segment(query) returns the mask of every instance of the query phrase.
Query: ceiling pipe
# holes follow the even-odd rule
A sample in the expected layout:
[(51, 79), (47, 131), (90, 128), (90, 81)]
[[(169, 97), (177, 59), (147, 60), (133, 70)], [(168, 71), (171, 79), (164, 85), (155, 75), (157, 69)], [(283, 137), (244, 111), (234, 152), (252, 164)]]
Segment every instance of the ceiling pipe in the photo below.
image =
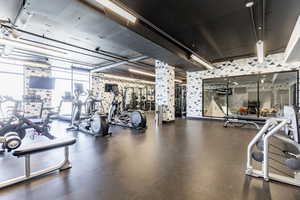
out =
[(256, 28), (254, 13), (254, 7), (253, 9), (254, 4), (254, 1), (249, 1), (246, 3), (246, 7), (250, 8), (249, 9), (251, 21), (252, 28), (255, 40), (256, 41), (258, 41), (258, 38)]
[[(102, 50), (97, 51), (86, 48), (72, 44), (58, 40), (47, 37), (43, 35), (41, 35), (27, 31), (11, 26), (5, 25), (6, 24), (1, 24), (2, 27), (12, 29), (16, 31), (36, 37), (44, 39), (50, 41), (54, 42), (71, 47), (86, 51), (92, 53), (104, 56), (122, 61), (126, 61), (131, 62), (127, 60), (129, 59), (120, 56), (114, 55), (112, 55), (113, 53)], [(59, 47), (52, 45), (46, 44), (47, 45), (50, 47), (55, 47), (59, 49), (68, 51), (72, 52), (77, 53), (88, 56), (97, 57), (97, 56), (92, 55), (72, 50)], [(25, 41), (33, 42), (39, 44), (43, 44), (45, 45), (45, 43), (34, 41), (26, 39), (22, 39)], [(115, 62), (115, 60), (111, 60), (106, 58), (100, 57), (97, 58), (101, 59), (114, 62)]]
[(74, 64), (86, 66), (88, 66), (92, 67), (93, 65), (89, 63), (84, 62), (72, 59), (64, 58), (57, 56), (52, 56), (46, 55), (39, 53), (29, 51), (25, 51), (20, 49), (14, 49), (13, 52), (16, 53), (22, 54), (25, 55), (35, 56), (42, 57), (46, 57), (52, 60), (60, 61), (62, 62)]
[[(31, 40), (27, 39), (22, 39), (22, 40), (33, 43), (40, 45), (43, 45), (59, 49), (65, 51), (75, 53), (86, 56), (90, 57), (104, 60), (112, 62), (116, 62), (115, 60), (109, 59), (102, 57), (96, 56), (98, 55), (93, 55), (85, 53), (78, 51), (73, 50), (64, 48), (63, 47), (59, 47), (54, 45), (50, 45), (45, 43)], [(127, 59), (129, 58), (122, 58), (121, 60), (121, 57), (116, 59), (120, 60), (125, 61), (134, 65), (141, 65), (154, 67), (154, 65), (151, 65), (146, 63), (142, 63), (140, 62), (136, 63), (132, 61), (132, 62)], [(57, 57), (59, 56), (47, 55), (46, 56), (50, 58)], [(92, 64), (86, 64), (84, 65), (93, 66), (93, 64)], [(68, 58), (63, 58), (59, 57), (59, 59), (66, 59)], [(100, 53), (98, 52), (94, 52), (95, 54)], [(68, 45), (68, 43), (67, 43), (63, 45)], [(89, 50), (84, 48), (83, 50)], [(47, 41), (47, 38), (43, 38), (46, 39)], [(70, 46), (73, 47), (73, 46), (74, 45)], [(91, 51), (93, 52), (94, 51), (90, 50)], [(69, 45), (71, 45), (70, 43)], [(81, 49), (81, 47), (79, 48)], [(115, 58), (114, 56), (113, 58)]]
[(116, 62), (116, 63), (106, 65), (101, 67), (97, 67), (97, 68), (91, 70), (91, 72), (98, 72), (108, 69), (116, 67), (122, 65), (127, 64), (131, 62), (136, 62), (142, 60), (148, 59), (150, 57), (146, 56), (139, 56), (141, 57), (132, 58), (127, 61)]

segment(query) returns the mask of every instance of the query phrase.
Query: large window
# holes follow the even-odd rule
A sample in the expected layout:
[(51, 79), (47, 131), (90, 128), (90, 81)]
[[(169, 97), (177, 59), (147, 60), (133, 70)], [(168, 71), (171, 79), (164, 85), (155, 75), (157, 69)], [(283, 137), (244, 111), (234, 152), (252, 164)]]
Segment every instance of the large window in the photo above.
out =
[(23, 68), (22, 66), (18, 66), (5, 64), (0, 63), (0, 95), (6, 96), (10, 96), (16, 99), (21, 100), (23, 95), (24, 87), (24, 81)]
[(298, 74), (295, 70), (291, 72), (284, 72), (267, 74), (243, 76), (213, 79), (207, 79), (203, 81), (203, 115), (209, 117), (239, 116), (250, 118), (279, 116), (282, 115), (284, 105), (291, 105), (298, 106)]
[[(74, 86), (76, 83), (80, 83), (84, 86), (83, 87), (86, 92), (89, 90), (89, 72), (78, 70), (73, 69), (70, 67), (63, 68), (53, 67), (52, 70), (52, 76), (56, 79), (55, 84), (55, 89), (53, 92), (53, 105), (59, 106), (61, 99), (62, 101), (62, 96), (64, 96), (66, 92), (73, 94), (74, 90)], [(60, 109), (62, 115), (71, 113), (72, 103), (73, 102), (65, 102), (62, 104), (61, 111)], [(86, 95), (82, 97), (83, 101), (86, 96)]]
[[(0, 63), (0, 95), (13, 97), (13, 98), (18, 100), (22, 100), (22, 98), (24, 90), (24, 79), (23, 68), (22, 66), (18, 66)], [(0, 114), (0, 118), (5, 117), (5, 114), (12, 105), (10, 102), (1, 105)]]

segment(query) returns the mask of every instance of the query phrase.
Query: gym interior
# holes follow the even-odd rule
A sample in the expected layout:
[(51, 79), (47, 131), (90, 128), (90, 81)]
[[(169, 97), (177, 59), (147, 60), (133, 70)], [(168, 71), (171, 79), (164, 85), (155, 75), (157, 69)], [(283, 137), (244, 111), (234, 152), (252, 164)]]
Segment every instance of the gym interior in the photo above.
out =
[(30, 199), (57, 200), (74, 199), (137, 200), (190, 199), (233, 199), (250, 200), (254, 199), (293, 200), (300, 199), (300, 141), (299, 122), (300, 18), (300, 0), (229, 0), (223, 1), (211, 0), (165, 1), (151, 0), (0, 0), (0, 200)]

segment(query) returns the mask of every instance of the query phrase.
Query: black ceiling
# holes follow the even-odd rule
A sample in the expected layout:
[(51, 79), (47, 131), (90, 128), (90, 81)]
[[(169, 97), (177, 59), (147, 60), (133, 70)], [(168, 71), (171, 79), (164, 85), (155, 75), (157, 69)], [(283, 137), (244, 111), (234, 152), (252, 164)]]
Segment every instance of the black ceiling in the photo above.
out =
[[(185, 0), (181, 1), (167, 0), (117, 0), (146, 19), (170, 35), (177, 40), (190, 48), (201, 56), (212, 62), (221, 61), (241, 57), (247, 57), (255, 55), (255, 43), (257, 39), (254, 35), (250, 12), (249, 8), (246, 8), (244, 0)], [(299, 14), (300, 0), (265, 0), (265, 17), (264, 36), (267, 53), (278, 52), (284, 51), (289, 39), (294, 25)], [(258, 30), (259, 22), (258, 18), (260, 13), (258, 7), (264, 0), (255, 0), (254, 13), (255, 24)]]

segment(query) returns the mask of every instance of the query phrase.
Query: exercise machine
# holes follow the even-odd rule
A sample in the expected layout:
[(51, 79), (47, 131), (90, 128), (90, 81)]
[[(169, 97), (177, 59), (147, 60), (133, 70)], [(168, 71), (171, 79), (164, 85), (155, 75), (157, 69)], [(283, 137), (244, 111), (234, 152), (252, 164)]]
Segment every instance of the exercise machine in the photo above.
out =
[[(84, 103), (80, 98), (81, 96), (85, 96), (86, 94), (83, 89), (83, 85), (81, 84), (76, 83), (74, 92), (75, 96), (72, 105), (71, 123), (69, 128), (66, 129), (69, 131), (80, 131), (84, 133), (90, 134), (94, 136), (104, 136), (111, 135), (111, 133), (109, 133), (109, 126), (107, 120), (107, 116), (103, 114), (100, 113), (96, 108), (96, 104), (98, 103), (101, 105), (98, 107), (102, 107), (102, 101), (92, 96), (91, 91), (89, 94), (87, 98)], [(84, 111), (84, 106), (86, 110), (85, 114), (83, 113)]]
[(49, 125), (50, 121), (51, 112), (47, 114), (46, 118), (41, 122), (43, 123), (36, 123), (30, 119), (29, 119), (23, 116), (25, 115), (20, 113), (22, 112), (19, 110), (21, 106), (21, 102), (13, 99), (14, 98), (8, 97), (2, 97), (1, 99), (3, 100), (0, 104), (4, 103), (5, 101), (9, 101), (14, 102), (13, 110), (10, 112), (12, 112), (9, 118), (3, 120), (0, 124), (0, 134), (2, 146), (1, 153), (5, 150), (11, 151), (19, 147), (20, 146), (19, 141), (20, 141), (24, 138), (26, 134), (26, 130), (31, 129), (33, 129), (35, 134), (44, 136), (51, 140), (55, 139), (55, 137), (49, 133), (51, 126)]
[(224, 119), (224, 126), (225, 128), (230, 127), (240, 127), (238, 128), (247, 127), (253, 127), (257, 129), (258, 130), (260, 129), (261, 125), (264, 125), (266, 121), (266, 119), (250, 118), (238, 116), (225, 116)]
[(140, 110), (134, 110), (122, 111), (121, 108), (121, 101), (119, 101), (119, 97), (120, 95), (118, 90), (119, 89), (115, 87), (112, 92), (113, 94), (113, 98), (112, 102), (110, 106), (108, 117), (108, 122), (113, 125), (117, 125), (136, 129), (145, 129), (147, 121), (144, 112)]
[(74, 96), (71, 95), (71, 92), (65, 92), (64, 96), (61, 97), (61, 100), (57, 110), (57, 114), (54, 118), (62, 121), (71, 122), (71, 113), (66, 114), (65, 115), (62, 111), (63, 106), (67, 104), (69, 104), (70, 107), (72, 107), (72, 104), (74, 100)]
[(175, 116), (178, 117), (182, 117), (186, 115), (186, 86), (180, 84), (176, 84), (175, 89)]
[[(266, 181), (272, 180), (296, 186), (300, 186), (300, 145), (298, 125), (298, 120), (297, 115), (295, 109), (291, 106), (284, 106), (284, 117), (280, 118), (271, 118), (267, 120), (265, 124), (251, 141), (248, 146), (247, 151), (247, 165), (246, 174), (250, 176), (263, 178)], [(281, 152), (280, 157), (284, 159), (284, 162), (279, 161), (270, 156), (273, 154), (270, 150), (270, 146), (275, 146), (270, 143), (272, 137), (285, 145), (285, 148)], [(281, 167), (285, 169), (285, 171), (276, 169), (275, 167), (270, 164), (270, 161), (277, 161), (274, 163), (279, 163)], [(253, 165), (253, 159), (261, 164), (261, 168), (255, 169)], [(278, 172), (271, 172), (271, 169)], [(254, 151), (255, 147), (259, 151)], [(276, 149), (280, 149), (280, 148), (276, 146)]]

